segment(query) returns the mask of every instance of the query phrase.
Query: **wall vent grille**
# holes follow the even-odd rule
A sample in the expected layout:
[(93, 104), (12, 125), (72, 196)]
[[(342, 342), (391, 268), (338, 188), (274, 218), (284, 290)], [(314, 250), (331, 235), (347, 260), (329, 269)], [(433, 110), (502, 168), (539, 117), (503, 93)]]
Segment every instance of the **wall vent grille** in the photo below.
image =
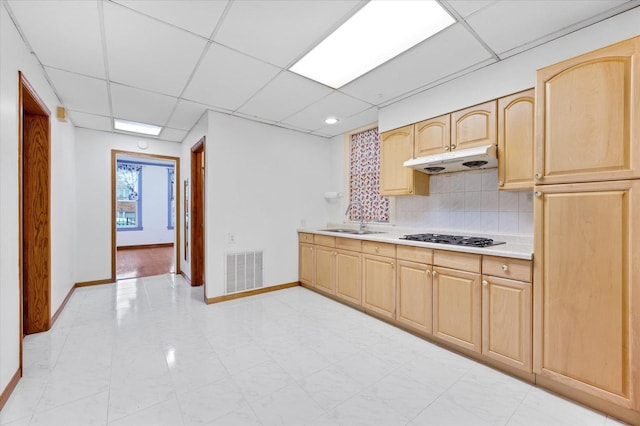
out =
[(263, 251), (249, 251), (251, 252), (231, 253), (226, 253), (225, 272), (226, 294), (259, 288), (263, 286)]

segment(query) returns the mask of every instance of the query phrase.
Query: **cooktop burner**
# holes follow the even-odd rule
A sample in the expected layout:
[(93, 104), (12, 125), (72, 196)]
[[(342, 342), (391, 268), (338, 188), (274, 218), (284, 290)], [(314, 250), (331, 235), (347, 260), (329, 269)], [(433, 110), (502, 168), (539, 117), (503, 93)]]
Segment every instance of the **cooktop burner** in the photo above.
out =
[(460, 236), (441, 234), (433, 234), (427, 233), (425, 234), (420, 234), (406, 235), (399, 238), (401, 239), (424, 242), (466, 246), (479, 247), (487, 247), (506, 243), (502, 241), (494, 241), (493, 239), (478, 237)]

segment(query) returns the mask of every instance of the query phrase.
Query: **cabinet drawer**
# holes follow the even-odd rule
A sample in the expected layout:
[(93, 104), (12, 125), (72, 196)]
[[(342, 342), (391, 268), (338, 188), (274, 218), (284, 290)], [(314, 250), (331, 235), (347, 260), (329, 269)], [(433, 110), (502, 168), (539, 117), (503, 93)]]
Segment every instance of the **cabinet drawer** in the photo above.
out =
[(382, 243), (370, 241), (362, 241), (362, 252), (381, 256), (390, 257), (396, 257), (396, 247), (394, 244)]
[(314, 235), (314, 244), (319, 245), (331, 247), (335, 247), (336, 241), (336, 237), (329, 236), (323, 235), (316, 235), (318, 234)]
[(466, 253), (455, 252), (439, 250), (434, 250), (433, 259), (433, 264), (453, 269), (479, 273), (481, 269), (481, 255)]
[(424, 248), (409, 246), (401, 245), (397, 245), (396, 251), (396, 255), (397, 259), (399, 259), (425, 264), (433, 264), (433, 249)]
[(531, 282), (532, 278), (531, 266), (531, 262), (528, 260), (489, 256), (483, 256), (482, 271), (483, 275), (488, 275), (507, 278), (522, 281)]
[(314, 239), (314, 235), (309, 233), (299, 233), (299, 242), (313, 244)]
[(336, 238), (336, 247), (339, 249), (355, 251), (362, 252), (362, 241), (357, 239), (341, 238)]

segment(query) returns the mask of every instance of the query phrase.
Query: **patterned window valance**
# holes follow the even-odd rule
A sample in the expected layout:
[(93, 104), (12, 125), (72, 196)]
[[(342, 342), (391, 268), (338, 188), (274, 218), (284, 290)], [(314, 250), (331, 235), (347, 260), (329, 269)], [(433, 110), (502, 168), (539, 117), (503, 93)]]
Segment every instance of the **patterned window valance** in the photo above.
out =
[(118, 180), (126, 185), (129, 191), (128, 195), (128, 199), (134, 201), (138, 199), (138, 181), (139, 175), (143, 167), (140, 165), (118, 162), (117, 165), (117, 174)]

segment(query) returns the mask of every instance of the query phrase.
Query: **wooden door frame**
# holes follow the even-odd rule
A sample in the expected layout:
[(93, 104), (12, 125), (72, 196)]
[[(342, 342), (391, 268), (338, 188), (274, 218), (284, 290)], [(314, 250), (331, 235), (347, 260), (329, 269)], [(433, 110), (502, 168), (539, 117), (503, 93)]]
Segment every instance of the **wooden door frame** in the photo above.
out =
[(117, 277), (116, 270), (117, 236), (116, 223), (116, 185), (117, 159), (118, 155), (151, 159), (157, 159), (174, 161), (175, 175), (175, 198), (176, 202), (175, 219), (175, 239), (174, 243), (175, 253), (175, 274), (181, 274), (180, 263), (180, 229), (179, 224), (180, 212), (180, 157), (175, 157), (156, 154), (150, 154), (120, 150), (111, 150), (111, 247), (111, 281), (115, 282)]
[[(205, 173), (196, 164), (198, 156), (201, 155), (204, 162), (205, 156), (206, 136), (203, 136), (191, 149), (191, 190), (190, 201), (191, 199), (190, 227), (191, 233), (190, 237), (191, 245), (190, 243), (191, 286), (205, 285), (205, 266), (204, 262), (205, 240), (204, 236), (205, 228)], [(196, 228), (196, 224), (200, 224), (198, 232), (194, 232)]]
[(48, 147), (48, 161), (49, 166), (46, 192), (48, 196), (48, 203), (46, 215), (49, 221), (46, 233), (48, 237), (47, 245), (48, 257), (47, 265), (48, 269), (47, 278), (43, 284), (47, 294), (45, 310), (48, 317), (47, 331), (51, 326), (51, 230), (50, 226), (51, 186), (50, 166), (51, 154), (50, 148), (51, 144), (51, 138), (50, 111), (20, 70), (18, 76), (18, 198), (19, 202), (18, 209), (18, 267), (20, 312), (19, 329), (20, 334), (19, 345), (19, 364), (20, 374), (22, 376), (23, 356), (24, 320), (24, 257), (23, 251), (24, 247), (24, 188), (23, 184), (24, 174), (24, 148), (25, 144), (24, 137), (24, 113), (47, 117), (48, 122), (46, 136), (46, 143)]

